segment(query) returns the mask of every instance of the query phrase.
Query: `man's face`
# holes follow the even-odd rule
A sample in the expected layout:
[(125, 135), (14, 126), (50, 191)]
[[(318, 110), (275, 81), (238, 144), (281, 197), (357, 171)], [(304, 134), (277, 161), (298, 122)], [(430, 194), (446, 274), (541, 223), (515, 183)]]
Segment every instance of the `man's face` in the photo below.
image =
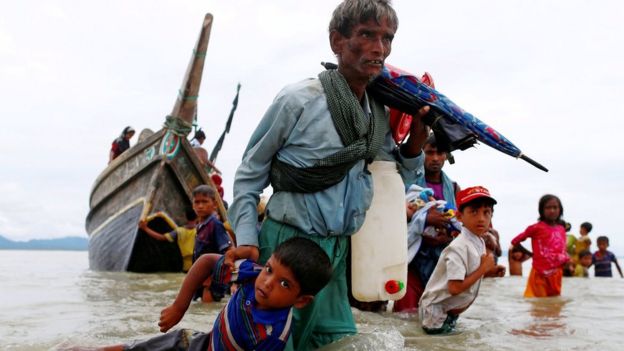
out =
[(431, 146), (430, 144), (426, 144), (423, 149), (425, 156), (424, 166), (427, 173), (439, 173), (442, 169), (447, 158), (447, 156), (445, 152), (438, 151), (436, 147)]
[(387, 58), (391, 51), (391, 45), (396, 30), (385, 18), (379, 23), (373, 19), (356, 25), (353, 28), (350, 36), (346, 37), (339, 33), (333, 31), (331, 39), (332, 47), (335, 54), (337, 54), (339, 63), (339, 69), (349, 83), (356, 82), (368, 82), (381, 73), (385, 59)]

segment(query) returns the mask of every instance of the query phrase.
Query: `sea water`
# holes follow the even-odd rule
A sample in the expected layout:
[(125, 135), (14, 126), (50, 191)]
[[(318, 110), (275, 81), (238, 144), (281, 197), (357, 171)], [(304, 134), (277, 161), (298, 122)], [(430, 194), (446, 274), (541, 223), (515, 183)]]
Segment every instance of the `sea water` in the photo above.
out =
[[(159, 334), (157, 323), (161, 309), (172, 302), (183, 279), (184, 274), (150, 274), (95, 272), (88, 269), (87, 252), (51, 251), (0, 251), (0, 350), (52, 350), (65, 348), (72, 345), (101, 346), (145, 338)], [(422, 331), (415, 315), (384, 313), (380, 314), (353, 310), (360, 333), (328, 346), (323, 350), (620, 350), (624, 350), (624, 278), (564, 278), (562, 296), (553, 298), (527, 299), (522, 297), (527, 277), (505, 277), (485, 280), (474, 304), (458, 319), (457, 332), (449, 336), (428, 336)], [(207, 304), (193, 303), (178, 327), (208, 331), (224, 303)]]

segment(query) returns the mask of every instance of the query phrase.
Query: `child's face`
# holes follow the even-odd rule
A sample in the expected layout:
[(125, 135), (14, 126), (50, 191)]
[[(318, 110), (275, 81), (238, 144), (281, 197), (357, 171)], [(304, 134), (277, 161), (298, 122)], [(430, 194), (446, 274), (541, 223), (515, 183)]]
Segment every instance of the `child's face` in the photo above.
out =
[(545, 219), (549, 222), (554, 222), (559, 218), (561, 209), (560, 208), (559, 203), (556, 198), (555, 200), (554, 198), (547, 201), (544, 205), (544, 215)]
[(592, 262), (592, 256), (590, 255), (585, 255), (579, 259), (580, 264), (585, 267), (587, 267), (591, 266)]
[(606, 251), (609, 245), (607, 241), (602, 240), (597, 242), (597, 247), (598, 245), (599, 250), (603, 252)]
[(255, 298), (259, 309), (279, 309), (293, 306), (298, 307), (302, 307), (312, 299), (312, 295), (300, 295), (300, 286), (290, 269), (282, 264), (273, 256), (271, 256), (262, 271), (257, 278), (255, 282)]
[(209, 216), (215, 212), (216, 206), (214, 199), (213, 199), (207, 195), (203, 194), (196, 194), (193, 198), (193, 209), (196, 213), (199, 219), (203, 219)]
[(479, 236), (483, 236), (488, 231), (493, 214), (493, 208), (486, 206), (482, 206), (478, 208), (470, 206), (465, 206), (462, 211), (457, 212), (457, 219), (462, 222), (464, 227), (465, 227), (473, 233)]
[(512, 258), (517, 261), (518, 261), (522, 260), (524, 255), (523, 253), (519, 251), (514, 251), (516, 252), (512, 252)]

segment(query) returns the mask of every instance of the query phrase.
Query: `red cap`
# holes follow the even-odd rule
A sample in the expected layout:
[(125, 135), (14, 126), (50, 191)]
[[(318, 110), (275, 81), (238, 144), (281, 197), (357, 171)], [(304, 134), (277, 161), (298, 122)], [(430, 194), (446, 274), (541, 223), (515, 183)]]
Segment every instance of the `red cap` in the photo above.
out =
[(463, 205), (473, 200), (484, 197), (492, 200), (496, 205), (497, 201), (490, 195), (489, 190), (484, 187), (480, 186), (476, 186), (474, 187), (470, 187), (462, 190), (457, 193), (456, 198), (456, 205), (458, 209)]

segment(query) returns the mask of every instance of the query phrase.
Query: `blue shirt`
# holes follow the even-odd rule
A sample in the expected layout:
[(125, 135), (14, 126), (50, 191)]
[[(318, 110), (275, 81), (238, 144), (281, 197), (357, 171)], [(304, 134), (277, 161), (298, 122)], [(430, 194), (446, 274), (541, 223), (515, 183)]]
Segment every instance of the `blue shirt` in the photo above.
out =
[(290, 333), (292, 318), (292, 308), (286, 308), (274, 310), (261, 310), (256, 308), (255, 291), (255, 281), (263, 267), (248, 260), (237, 260), (237, 269), (232, 275), (223, 265), (224, 257), (221, 257), (215, 266), (212, 279), (222, 284), (236, 281), (242, 283), (214, 322), (209, 350), (283, 350)]
[[(234, 199), (228, 214), (236, 233), (238, 245), (249, 245), (258, 246), (257, 229), (257, 204), (261, 193), (270, 184), (269, 177), (272, 158), (276, 155), (279, 160), (298, 167), (311, 167), (318, 160), (326, 157), (344, 148), (327, 107), (326, 96), (319, 79), (308, 79), (284, 88), (277, 96), (252, 135), (236, 174), (234, 184)], [(371, 175), (365, 168), (366, 163), (363, 159), (355, 165), (341, 182), (327, 189), (314, 193), (277, 192), (273, 194), (266, 208), (267, 217), (291, 225), (308, 234), (326, 236), (350, 235), (357, 231), (363, 223), (366, 212), (370, 206), (373, 192), (373, 183)], [(404, 158), (398, 151), (389, 131), (382, 149), (376, 157), (377, 160), (395, 160), (405, 184), (412, 184), (423, 167), (423, 153), (414, 158)], [(363, 105), (367, 116), (370, 112), (368, 99), (365, 95)]]
[(612, 277), (611, 262), (615, 262), (617, 261), (615, 256), (612, 252), (608, 251), (603, 255), (598, 256), (599, 250), (592, 255), (592, 264), (594, 264), (595, 277)]
[(223, 253), (231, 244), (230, 238), (226, 231), (222, 222), (220, 222), (214, 213), (197, 226), (193, 256), (193, 262), (195, 262), (200, 255), (207, 253)]

